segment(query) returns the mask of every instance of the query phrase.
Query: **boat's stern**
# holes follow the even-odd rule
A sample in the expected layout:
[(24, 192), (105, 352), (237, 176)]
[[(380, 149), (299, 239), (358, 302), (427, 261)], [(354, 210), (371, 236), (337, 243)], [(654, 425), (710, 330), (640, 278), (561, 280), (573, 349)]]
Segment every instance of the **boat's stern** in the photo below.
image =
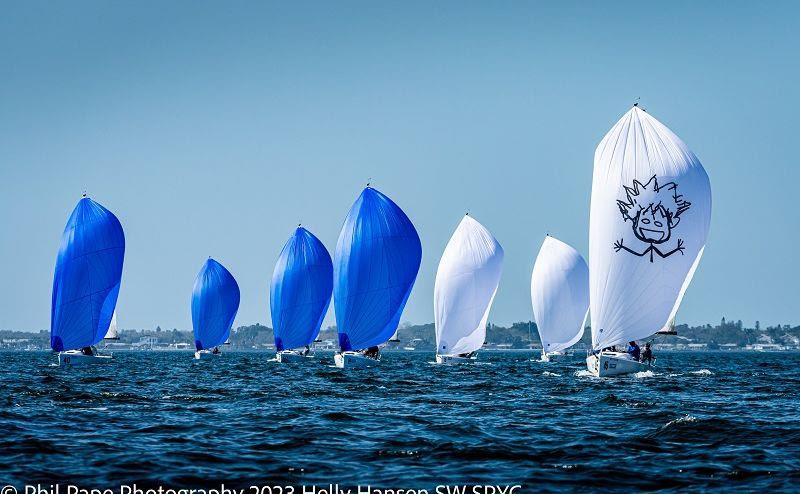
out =
[(649, 369), (649, 365), (635, 360), (631, 356), (626, 353), (620, 352), (604, 352), (587, 356), (587, 368), (594, 376), (601, 377), (608, 377), (629, 374), (644, 371)]
[(334, 356), (335, 365), (339, 368), (366, 368), (375, 367), (381, 364), (379, 360), (367, 357), (358, 352), (346, 351), (348, 352), (336, 353)]
[(443, 365), (455, 365), (474, 362), (477, 358), (475, 356), (471, 357), (461, 357), (453, 355), (444, 355), (436, 354), (436, 363)]
[(587, 370), (593, 375), (599, 378), (600, 374), (600, 359), (599, 354), (589, 354), (586, 359)]
[(58, 358), (59, 366), (68, 367), (75, 367), (107, 363), (111, 361), (112, 357), (109, 355), (85, 355), (79, 351), (67, 351), (63, 352), (58, 352)]
[(194, 353), (194, 358), (198, 360), (202, 360), (211, 359), (215, 357), (221, 356), (221, 352), (215, 353), (209, 350), (199, 350)]
[(295, 351), (289, 350), (284, 350), (276, 353), (276, 361), (280, 363), (300, 363), (307, 359), (311, 358), (303, 355)]

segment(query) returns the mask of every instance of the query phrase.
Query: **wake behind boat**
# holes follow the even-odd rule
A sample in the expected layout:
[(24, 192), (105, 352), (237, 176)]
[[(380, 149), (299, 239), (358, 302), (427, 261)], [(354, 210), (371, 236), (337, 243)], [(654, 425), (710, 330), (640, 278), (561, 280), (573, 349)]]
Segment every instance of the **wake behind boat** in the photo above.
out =
[(486, 337), (486, 326), (490, 310), (500, 282), (504, 252), (497, 240), (484, 226), (467, 214), (462, 219), (445, 248), (437, 270), (434, 292), (434, 307), (437, 348), (436, 363), (449, 365), (474, 362), (476, 358), (476, 352), (482, 347)]
[(588, 371), (599, 377), (626, 374), (643, 370), (643, 364), (630, 355), (612, 351), (612, 347), (648, 337), (669, 324), (673, 319), (703, 252), (710, 224), (711, 198), (709, 179), (699, 160), (673, 132), (635, 105), (611, 129), (598, 146), (595, 155), (590, 218), (590, 296), (593, 350), (586, 360)]
[(294, 233), (284, 246), (275, 265), (270, 287), (270, 305), (276, 351), (276, 361), (282, 363), (300, 363), (311, 359), (310, 347), (318, 336), (322, 322), (330, 304), (333, 285), (333, 268), (331, 258), (327, 250), (320, 240), (299, 224)]
[(239, 308), (240, 298), (240, 292), (237, 282), (228, 270), (214, 259), (209, 258), (202, 267), (196, 278), (192, 295), (191, 304), (192, 320), (196, 351), (194, 355), (194, 359), (201, 360), (212, 359), (220, 355), (219, 346), (224, 344), (230, 336), (231, 328)]
[(56, 263), (53, 286), (51, 312), (51, 349), (58, 354), (59, 366), (79, 366), (110, 362), (111, 356), (99, 356), (94, 346), (105, 337), (110, 328), (119, 292), (124, 258), (125, 240), (121, 224), (114, 214), (84, 195), (72, 213), (64, 230)]
[(368, 184), (351, 208), (339, 235), (334, 257), (334, 301), (340, 350), (334, 357), (336, 366), (342, 368), (364, 368), (378, 365), (380, 357), (379, 346), (387, 342), (397, 330), (401, 315), (410, 294), (420, 266), (422, 252), (420, 239), (412, 223), (403, 211), (391, 200)]
[(568, 244), (548, 235), (545, 239), (536, 258), (531, 278), (531, 296), (533, 311), (542, 346), (541, 361), (549, 362), (562, 359), (567, 356), (564, 351), (582, 339), (589, 306), (589, 272), (588, 267), (582, 256)]

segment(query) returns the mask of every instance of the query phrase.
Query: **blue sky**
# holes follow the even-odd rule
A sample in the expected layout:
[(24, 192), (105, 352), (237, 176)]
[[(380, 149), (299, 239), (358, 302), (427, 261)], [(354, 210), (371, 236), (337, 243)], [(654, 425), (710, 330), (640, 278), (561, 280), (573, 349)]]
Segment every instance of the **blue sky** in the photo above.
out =
[(451, 233), (467, 209), (496, 235), (506, 251), (504, 273), (490, 320), (502, 324), (531, 318), (529, 286), (533, 261), (546, 231), (587, 253), (592, 152), (604, 134), (638, 97), (649, 112), (676, 132), (701, 159), (712, 181), (714, 209), (707, 251), (678, 315), (678, 322), (716, 322), (723, 316), (753, 324), (798, 323), (800, 220), (797, 204), (797, 136), (800, 5), (780, 2), (629, 2), (319, 2), (6, 2), (0, 22), (0, 205), (3, 211), (0, 247), (5, 282), (0, 285), (0, 329), (48, 329), (53, 266), (62, 229), (83, 190), (117, 214), (126, 230), (127, 250), (119, 308), (120, 327), (190, 327), (189, 300), (194, 279), (206, 257), (214, 256), (235, 274), (243, 293), (237, 324), (269, 323), (268, 282), (280, 249), (299, 220), (333, 250), (345, 214), (367, 180), (396, 201), (416, 224), (423, 243), (423, 264), (403, 321), (432, 322), (432, 294), (437, 262)]

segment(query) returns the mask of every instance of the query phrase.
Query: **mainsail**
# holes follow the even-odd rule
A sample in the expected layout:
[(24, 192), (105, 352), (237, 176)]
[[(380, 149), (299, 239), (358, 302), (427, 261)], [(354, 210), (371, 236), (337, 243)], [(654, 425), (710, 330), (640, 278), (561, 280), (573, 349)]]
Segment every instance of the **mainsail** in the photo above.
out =
[(334, 257), (334, 299), (340, 346), (343, 351), (363, 349), (386, 342), (397, 329), (401, 315), (410, 294), (420, 266), (422, 252), (420, 239), (412, 223), (401, 209), (387, 197), (368, 185), (350, 209), (339, 236)]
[(705, 244), (710, 224), (711, 194), (709, 179), (699, 160), (676, 135), (661, 123), (638, 107), (634, 107), (621, 118), (600, 143), (595, 154), (590, 217), (590, 298), (593, 348), (598, 349), (647, 337), (665, 326), (675, 311)]
[(117, 321), (117, 314), (114, 310), (109, 328), (103, 339), (110, 340), (118, 340), (119, 338), (118, 334)]
[(455, 355), (469, 353), (480, 349), (485, 340), (488, 315), (500, 281), (504, 252), (497, 240), (483, 225), (467, 214), (459, 224), (449, 241), (441, 258), (437, 272), (434, 291), (434, 307), (437, 353), (443, 355)]
[(544, 353), (560, 351), (568, 348), (578, 342), (583, 336), (585, 322), (589, 306), (589, 269), (582, 256), (571, 246), (551, 236), (547, 236), (544, 241), (537, 256), (532, 273), (531, 282), (531, 296), (533, 311)]
[(79, 202), (70, 217), (63, 233), (55, 267), (51, 311), (51, 348), (55, 351), (71, 350), (93, 345), (102, 340), (108, 330), (115, 308), (119, 292), (124, 258), (125, 240), (121, 225), (116, 216), (99, 204), (84, 196)]
[(237, 283), (229, 271), (214, 259), (209, 258), (204, 264), (197, 276), (194, 286), (191, 302), (192, 321), (196, 348), (198, 350), (208, 349), (221, 345), (229, 338), (232, 325), (238, 310), (240, 299), (240, 291)]
[(313, 343), (318, 334), (331, 300), (333, 281), (333, 268), (330, 255), (321, 241), (305, 228), (299, 226), (283, 248), (274, 269), (270, 290), (270, 306), (277, 350), (299, 348)]

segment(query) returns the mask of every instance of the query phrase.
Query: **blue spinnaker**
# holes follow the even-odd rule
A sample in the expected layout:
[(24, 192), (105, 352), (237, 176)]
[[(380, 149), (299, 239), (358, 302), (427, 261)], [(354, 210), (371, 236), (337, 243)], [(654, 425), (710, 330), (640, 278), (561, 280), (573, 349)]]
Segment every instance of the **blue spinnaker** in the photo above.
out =
[(270, 290), (270, 307), (277, 351), (302, 347), (311, 344), (317, 336), (331, 300), (333, 281), (333, 268), (331, 258), (327, 250), (320, 240), (304, 228), (298, 227), (282, 249), (274, 270)]
[(193, 329), (195, 340), (195, 345), (197, 350), (209, 349), (224, 344), (230, 335), (230, 331), (238, 310), (240, 301), (240, 291), (237, 283), (229, 271), (217, 261), (209, 258), (199, 272), (194, 285), (191, 304)]
[(71, 215), (63, 232), (55, 269), (52, 295), (51, 316), (51, 348), (55, 351), (71, 350), (93, 345), (103, 339), (109, 327), (119, 294), (125, 247), (125, 238), (120, 222), (112, 213), (96, 202), (85, 197), (78, 202)]
[(380, 192), (368, 186), (363, 191), (350, 210), (342, 228), (336, 247), (334, 265), (334, 295), (336, 319), (339, 333), (339, 345), (343, 351), (363, 349), (381, 344), (389, 340), (397, 328), (400, 318), (413, 286), (420, 266), (422, 252), (420, 239), (411, 221), (397, 205)]

